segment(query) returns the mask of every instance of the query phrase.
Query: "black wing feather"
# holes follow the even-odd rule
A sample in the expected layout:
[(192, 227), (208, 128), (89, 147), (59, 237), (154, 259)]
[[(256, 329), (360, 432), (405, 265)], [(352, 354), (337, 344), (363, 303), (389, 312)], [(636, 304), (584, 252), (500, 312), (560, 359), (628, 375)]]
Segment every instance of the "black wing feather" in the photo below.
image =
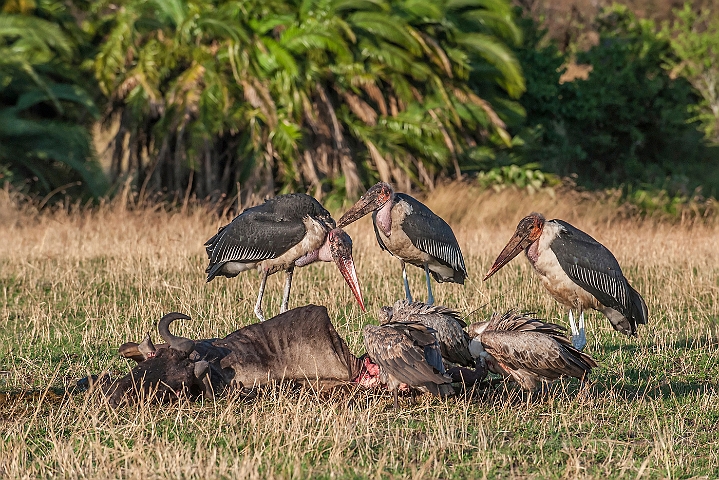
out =
[(550, 246), (565, 273), (578, 285), (590, 293), (603, 305), (614, 309), (629, 320), (632, 329), (631, 333), (635, 335), (637, 324), (647, 324), (647, 310), (643, 299), (629, 284), (622, 272), (617, 260), (608, 249), (589, 235), (561, 220), (552, 220), (562, 226), (562, 230)]
[(209, 282), (219, 272), (224, 264), (231, 261), (242, 262), (255, 262), (278, 257), (301, 241), (306, 234), (304, 219), (310, 215), (328, 224), (328, 229), (334, 227), (334, 222), (328, 212), (313, 198), (304, 194), (291, 194), (272, 198), (260, 205), (246, 209), (205, 243), (209, 264), (206, 271)]
[(452, 379), (444, 376), (444, 369), (439, 348), (430, 328), (416, 322), (391, 322), (380, 327), (368, 325), (363, 330), (365, 347), (371, 360), (399, 381), (415, 387), (424, 386), (435, 391), (429, 384), (450, 384)]
[[(438, 216), (422, 203), (410, 196), (402, 193), (395, 193), (396, 200), (404, 201), (412, 207), (412, 212), (405, 217), (402, 228), (412, 242), (414, 246), (435, 258), (442, 263), (452, 268), (456, 272), (452, 281), (462, 284), (467, 276), (466, 268), (460, 247), (451, 228), (442, 218)], [(443, 281), (432, 272), (437, 281)]]
[(376, 220), (377, 212), (376, 210), (372, 212), (372, 218), (373, 226), (376, 238), (378, 243), (380, 247), (383, 251), (388, 251), (380, 236)]

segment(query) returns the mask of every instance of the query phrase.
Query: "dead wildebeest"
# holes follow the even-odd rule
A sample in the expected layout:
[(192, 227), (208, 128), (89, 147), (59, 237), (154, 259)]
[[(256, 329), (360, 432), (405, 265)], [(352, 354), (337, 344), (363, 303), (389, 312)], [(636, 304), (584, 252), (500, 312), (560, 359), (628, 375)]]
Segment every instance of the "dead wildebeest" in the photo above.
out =
[(139, 396), (148, 396), (153, 394), (157, 400), (162, 401), (174, 399), (182, 395), (193, 397), (203, 395), (211, 397), (224, 391), (228, 383), (226, 378), (232, 372), (223, 370), (218, 362), (230, 353), (227, 349), (213, 345), (215, 338), (195, 341), (173, 335), (168, 328), (172, 322), (179, 319), (191, 319), (186, 315), (174, 311), (162, 317), (158, 324), (158, 333), (168, 343), (155, 347), (148, 334), (140, 344), (130, 342), (122, 345), (118, 350), (123, 357), (132, 359), (139, 362), (129, 374), (103, 387), (103, 391), (111, 405), (115, 406)]
[(375, 375), (367, 371), (367, 362), (354, 356), (332, 325), (325, 307), (310, 305), (290, 310), (264, 322), (246, 326), (221, 339), (210, 339), (194, 341), (170, 334), (169, 326), (173, 320), (190, 318), (180, 313), (171, 313), (163, 317), (158, 324), (158, 331), (167, 344), (154, 347), (148, 337), (141, 344), (127, 343), (120, 347), (121, 355), (139, 361), (138, 365), (127, 375), (103, 389), (111, 405), (115, 406), (153, 392), (160, 401), (176, 398), (181, 395), (213, 397), (229, 389), (249, 389), (277, 381), (292, 381), (302, 384), (312, 384), (324, 389), (355, 381), (363, 383)]

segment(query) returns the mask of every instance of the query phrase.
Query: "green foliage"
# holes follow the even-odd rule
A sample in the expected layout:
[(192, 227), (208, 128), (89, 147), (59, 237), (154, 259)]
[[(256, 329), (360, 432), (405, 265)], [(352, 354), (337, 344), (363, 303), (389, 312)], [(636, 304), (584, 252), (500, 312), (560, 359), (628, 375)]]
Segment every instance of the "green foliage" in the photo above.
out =
[(695, 115), (694, 119), (700, 122), (706, 138), (715, 143), (719, 143), (719, 17), (708, 8), (698, 12), (692, 10), (691, 5), (687, 3), (683, 9), (675, 11), (676, 18), (671, 24), (667, 22), (663, 26), (661, 33), (671, 44), (673, 55), (667, 58), (667, 65), (672, 75), (686, 78), (701, 96), (700, 101), (690, 107), (690, 111)]
[(484, 172), (479, 173), (477, 179), (480, 185), (485, 188), (490, 187), (498, 191), (511, 186), (520, 189), (525, 189), (531, 194), (541, 191), (545, 191), (553, 193), (553, 187), (560, 185), (560, 179), (556, 175), (541, 171), (538, 164), (527, 164), (520, 166), (513, 164), (508, 166), (496, 167)]
[(80, 82), (72, 68), (74, 48), (72, 41), (57, 24), (31, 15), (17, 15), (0, 13), (0, 170), (4, 172), (2, 178), (33, 194), (49, 195), (73, 186), (69, 193), (77, 195), (88, 194), (96, 197), (104, 194), (107, 188), (104, 176), (95, 160), (88, 126), (100, 116), (93, 99)]
[(688, 82), (682, 78), (672, 78), (662, 67), (672, 53), (669, 42), (657, 35), (652, 22), (638, 19), (625, 7), (616, 6), (603, 12), (597, 19), (600, 36), (599, 44), (578, 55), (577, 62), (592, 66), (589, 77), (559, 84), (558, 79), (567, 58), (552, 45), (539, 45), (543, 33), (527, 22), (525, 26), (530, 30), (529, 39), (535, 41), (519, 49), (518, 56), (527, 75), (527, 92), (521, 101), (527, 112), (527, 125), (516, 133), (524, 140), (519, 153), (525, 161), (538, 162), (544, 170), (564, 176), (575, 175), (578, 185), (592, 188), (616, 186), (624, 184), (667, 189), (671, 194), (691, 192), (697, 185), (704, 185), (709, 195), (719, 192), (718, 162), (705, 145), (690, 110), (697, 100)]
[(379, 0), (361, 3), (338, 0), (215, 2), (179, 0), (170, 3), (137, 1), (124, 2), (118, 10), (102, 17), (108, 33), (95, 60), (96, 77), (111, 100), (111, 115), (121, 121), (120, 135), (130, 134), (136, 144), (128, 146), (127, 152), (119, 141), (112, 170), (116, 177), (127, 173), (122, 159), (129, 154), (129, 169), (138, 173), (138, 184), (184, 192), (189, 188), (201, 196), (231, 192), (240, 184), (261, 192), (304, 189), (320, 194), (341, 184), (350, 197), (359, 194), (363, 183), (377, 180), (431, 184), (438, 174), (458, 169), (469, 146), (491, 142), (510, 143), (503, 119), (508, 107), (501, 104), (525, 90), (520, 67), (508, 45), (522, 40), (506, 0), (490, 2), (476, 0), (421, 2), (410, 0)]
[(628, 186), (625, 190), (621, 192), (621, 200), (633, 206), (636, 212), (643, 216), (649, 216), (666, 215), (670, 217), (678, 217), (686, 214), (687, 211), (692, 211), (696, 217), (701, 218), (716, 211), (716, 202), (706, 200), (695, 192), (693, 195), (673, 194), (664, 189), (646, 188)]

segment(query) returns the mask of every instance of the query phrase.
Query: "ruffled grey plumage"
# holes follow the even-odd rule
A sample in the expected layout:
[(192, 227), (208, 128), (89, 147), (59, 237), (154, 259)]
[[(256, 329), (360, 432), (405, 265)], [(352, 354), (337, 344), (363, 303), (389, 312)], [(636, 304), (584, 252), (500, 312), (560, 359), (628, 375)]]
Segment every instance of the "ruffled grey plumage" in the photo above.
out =
[(392, 321), (380, 326), (366, 325), (363, 330), (365, 347), (372, 362), (379, 366), (382, 380), (395, 395), (395, 407), (397, 407), (397, 392), (400, 384), (406, 384), (414, 389), (442, 396), (454, 394), (451, 384), (451, 378), (445, 374), (441, 353), (432, 329), (418, 322), (396, 322)]
[(511, 310), (502, 315), (494, 313), (490, 321), (470, 325), (469, 332), (474, 341), (479, 341), (486, 352), (485, 359), (491, 371), (512, 377), (523, 389), (535, 391), (542, 381), (552, 381), (563, 375), (584, 379), (597, 364), (590, 356), (574, 348), (565, 334), (565, 328), (533, 317), (533, 313), (518, 313)]
[(435, 334), (444, 360), (450, 363), (475, 368), (475, 362), (469, 350), (469, 337), (465, 331), (466, 324), (461, 318), (459, 312), (440, 305), (429, 305), (419, 302), (410, 302), (406, 300), (399, 300), (391, 307), (382, 307), (385, 313), (381, 315), (381, 322), (383, 317), (395, 321), (417, 321), (435, 330)]

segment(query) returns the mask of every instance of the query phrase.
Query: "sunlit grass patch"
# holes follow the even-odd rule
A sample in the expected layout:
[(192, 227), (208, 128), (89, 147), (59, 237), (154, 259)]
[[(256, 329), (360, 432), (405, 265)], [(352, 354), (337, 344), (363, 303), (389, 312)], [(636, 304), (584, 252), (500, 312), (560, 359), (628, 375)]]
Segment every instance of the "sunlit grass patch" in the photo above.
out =
[[(534, 311), (551, 321), (566, 325), (565, 312), (548, 296), (524, 259), (518, 258), (485, 283), (480, 280), (522, 216), (536, 209), (550, 218), (563, 218), (594, 236), (614, 252), (629, 279), (646, 299), (651, 317), (636, 339), (619, 336), (599, 313), (588, 314), (588, 350), (600, 363), (584, 388), (575, 380), (559, 380), (543, 400), (530, 400), (511, 383), (445, 400), (424, 396), (413, 406), (403, 398), (399, 412), (391, 409), (391, 397), (358, 391), (339, 391), (329, 395), (283, 387), (271, 388), (252, 400), (233, 396), (213, 402), (179, 402), (162, 406), (143, 403), (113, 410), (99, 397), (64, 391), (78, 378), (107, 369), (125, 373), (130, 365), (117, 357), (117, 347), (127, 340), (140, 340), (165, 312), (182, 311), (193, 318), (176, 324), (177, 333), (196, 338), (220, 337), (256, 320), (252, 312), (260, 279), (253, 272), (205, 283), (203, 244), (224, 221), (198, 207), (186, 214), (161, 209), (134, 211), (110, 205), (93, 212), (24, 214), (6, 206), (1, 208), (0, 299), (0, 470), (8, 478), (333, 478), (556, 478), (719, 477), (719, 254), (716, 225), (683, 226), (622, 218), (606, 206), (569, 197), (529, 196), (509, 191), (493, 194), (455, 188), (439, 191), (426, 202), (453, 226), (464, 253), (470, 277), (464, 287), (446, 283), (435, 287), (437, 302), (458, 309), (473, 322), (512, 307)], [(357, 355), (362, 352), (361, 326), (376, 321), (375, 310), (403, 296), (399, 262), (378, 248), (368, 218), (347, 229), (354, 239), (355, 257), (368, 311), (363, 313), (332, 263), (296, 269), (290, 305), (325, 304), (338, 331)], [(264, 306), (269, 315), (279, 312), (283, 278), (279, 274), (269, 279)], [(410, 266), (410, 283), (417, 300), (425, 299), (424, 273)]]

